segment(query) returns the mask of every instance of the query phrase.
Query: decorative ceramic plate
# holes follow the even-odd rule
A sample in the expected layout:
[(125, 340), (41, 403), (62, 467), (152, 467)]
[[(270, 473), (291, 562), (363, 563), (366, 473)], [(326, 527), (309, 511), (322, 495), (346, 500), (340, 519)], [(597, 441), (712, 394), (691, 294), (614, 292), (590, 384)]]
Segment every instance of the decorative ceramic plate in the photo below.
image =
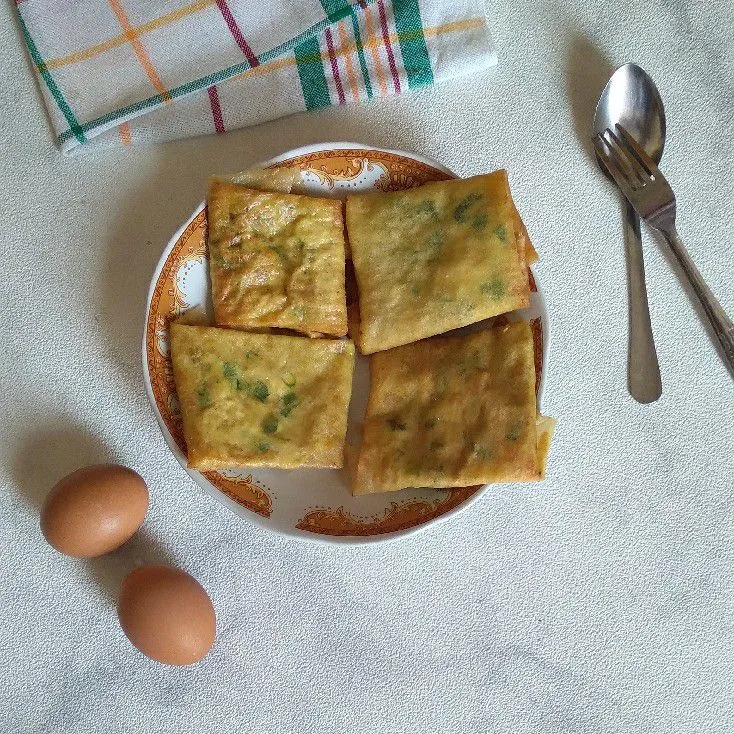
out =
[[(210, 307), (206, 236), (206, 210), (203, 202), (167, 245), (158, 264), (150, 286), (143, 343), (143, 369), (149, 398), (167, 443), (191, 479), (241, 517), (282, 534), (304, 539), (353, 544), (392, 539), (408, 535), (455, 514), (477, 500), (488, 487), (451, 488), (444, 490), (416, 489), (352, 498), (346, 470), (280, 470), (272, 469), (211, 471), (202, 473), (187, 468), (185, 445), (168, 348), (168, 325), (171, 319), (194, 306)], [(337, 143), (299, 148), (263, 164), (267, 167), (286, 164), (299, 167), (305, 191), (320, 196), (344, 197), (350, 191), (405, 189), (432, 181), (456, 177), (450, 171), (435, 161), (410, 153), (372, 149), (358, 144)], [(358, 356), (354, 379), (347, 440), (354, 443), (366, 406), (369, 384), (368, 358)], [(531, 307), (517, 315), (534, 321), (538, 393), (541, 381), (547, 320), (543, 303), (531, 273)]]

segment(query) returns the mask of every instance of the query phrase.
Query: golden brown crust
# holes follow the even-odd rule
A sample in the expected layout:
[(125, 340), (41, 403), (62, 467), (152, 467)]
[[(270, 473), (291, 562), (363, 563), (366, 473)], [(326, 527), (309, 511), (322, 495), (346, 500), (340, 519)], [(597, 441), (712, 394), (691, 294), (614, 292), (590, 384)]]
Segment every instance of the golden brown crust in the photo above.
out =
[(246, 333), (233, 330), (172, 323), (170, 344), (175, 383), (183, 419), (189, 466), (203, 471), (220, 468), (265, 466), (285, 468), (308, 467), (337, 468), (343, 466), (343, 453), (354, 361), (354, 348), (352, 342), (340, 340), (319, 340), (280, 335)]
[(538, 451), (538, 462), (541, 475), (541, 480), (545, 478), (548, 456), (551, 442), (555, 428), (556, 423), (556, 419), (538, 414), (537, 419), (537, 429), (538, 439), (537, 443)]
[(518, 216), (510, 195), (506, 172), (498, 171), (489, 175), (431, 183), (406, 191), (356, 194), (347, 198), (347, 225), (359, 290), (361, 326), (358, 347), (367, 354), (405, 344), (529, 305), (529, 291), (524, 249), (519, 241)]
[(210, 182), (217, 181), (236, 184), (247, 188), (273, 192), (290, 193), (301, 184), (301, 172), (298, 167), (278, 166), (271, 168), (253, 168), (238, 173), (210, 177)]
[(539, 256), (531, 241), (526, 227), (513, 200), (512, 205), (514, 211), (515, 225), (518, 245), (521, 255), (521, 260), (524, 260), (525, 264), (529, 266), (539, 260)]
[(218, 325), (244, 329), (283, 328), (310, 335), (344, 336), (347, 330), (344, 282), (344, 244), (342, 206), (340, 201), (292, 194), (260, 191), (213, 179), (210, 183), (208, 202), (208, 237), (210, 270), (215, 318)]
[(535, 371), (532, 334), (528, 322), (516, 322), (465, 336), (433, 338), (376, 354), (371, 359), (371, 387), (353, 491), (355, 495), (397, 490), (413, 486), (442, 488), (499, 482), (539, 480), (541, 476), (536, 425)]

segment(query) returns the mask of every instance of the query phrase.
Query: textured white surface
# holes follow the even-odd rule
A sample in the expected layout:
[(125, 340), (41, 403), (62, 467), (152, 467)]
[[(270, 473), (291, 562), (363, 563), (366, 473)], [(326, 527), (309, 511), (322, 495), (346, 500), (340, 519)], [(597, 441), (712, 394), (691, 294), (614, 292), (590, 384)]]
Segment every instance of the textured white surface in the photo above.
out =
[[(656, 78), (667, 106), (670, 137), (663, 164), (680, 198), (680, 230), (695, 261), (729, 312), (734, 312), (732, 231), (734, 178), (734, 10), (731, 2), (620, 2), (614, 15), (598, 0), (558, 5), (521, 0), (489, 6), (501, 66), (446, 86), (364, 107), (299, 116), (226, 136), (69, 160), (54, 149), (8, 2), (0, 5), (0, 148), (3, 281), (0, 324), (3, 439), (0, 443), (0, 731), (76, 734), (106, 732), (396, 732), (655, 734), (734, 731), (733, 388), (681, 286), (652, 237), (645, 235), (652, 318), (663, 373), (664, 395), (651, 407), (634, 404), (625, 389), (626, 329), (625, 282), (618, 203), (575, 136), (584, 133), (607, 63), (636, 60)], [(456, 519), (399, 544), (353, 549), (320, 547), (281, 539), (238, 520), (195, 488), (166, 449), (147, 405), (141, 382), (139, 339), (147, 281), (164, 242), (199, 201), (209, 172), (236, 169), (298, 145), (332, 138), (420, 151), (465, 174), (508, 166), (518, 203), (542, 258), (539, 269), (549, 305), (552, 340), (544, 410), (560, 418), (547, 481), (542, 486), (499, 488)], [(142, 534), (116, 555), (88, 563), (59, 557), (39, 538), (38, 505), (57, 477), (82, 464), (108, 457), (134, 466), (150, 483), (153, 503)], [(162, 557), (189, 570), (209, 589), (219, 615), (219, 641), (204, 663), (181, 671), (146, 661), (127, 643), (117, 623), (113, 601), (121, 576), (135, 564)]]

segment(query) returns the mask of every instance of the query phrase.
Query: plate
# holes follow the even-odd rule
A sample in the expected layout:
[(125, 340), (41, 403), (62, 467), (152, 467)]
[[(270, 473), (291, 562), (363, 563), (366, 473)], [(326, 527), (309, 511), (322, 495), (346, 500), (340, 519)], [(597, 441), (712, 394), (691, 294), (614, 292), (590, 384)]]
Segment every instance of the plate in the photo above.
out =
[[(268, 469), (200, 472), (188, 469), (181, 420), (168, 348), (168, 326), (171, 319), (194, 306), (209, 308), (209, 285), (206, 241), (206, 210), (203, 202), (167, 244), (154, 273), (149, 291), (143, 346), (143, 369), (149, 399), (166, 442), (193, 481), (241, 517), (260, 526), (285, 535), (313, 541), (354, 544), (391, 540), (409, 535), (456, 514), (474, 502), (487, 490), (487, 485), (443, 490), (416, 489), (352, 498), (346, 470), (284, 470)], [(440, 163), (412, 153), (376, 149), (353, 143), (334, 143), (298, 148), (262, 164), (266, 167), (285, 164), (299, 167), (304, 188), (316, 196), (343, 197), (352, 191), (397, 190), (456, 177)], [(539, 396), (547, 337), (547, 321), (543, 300), (531, 272), (531, 307), (512, 315), (533, 320), (536, 352), (537, 390)], [(369, 383), (368, 359), (358, 355), (349, 417), (348, 442), (358, 440), (359, 427), (366, 406)], [(483, 324), (466, 328), (482, 328)]]

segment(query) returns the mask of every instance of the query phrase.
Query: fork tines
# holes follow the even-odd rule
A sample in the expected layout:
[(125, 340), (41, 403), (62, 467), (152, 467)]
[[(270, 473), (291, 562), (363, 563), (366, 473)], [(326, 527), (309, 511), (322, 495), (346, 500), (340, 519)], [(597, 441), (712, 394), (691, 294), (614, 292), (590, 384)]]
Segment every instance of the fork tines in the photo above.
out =
[(621, 124), (615, 124), (619, 135), (609, 128), (594, 137), (594, 145), (598, 156), (618, 185), (624, 190), (628, 188), (636, 190), (645, 186), (660, 175), (658, 168), (628, 131)]

